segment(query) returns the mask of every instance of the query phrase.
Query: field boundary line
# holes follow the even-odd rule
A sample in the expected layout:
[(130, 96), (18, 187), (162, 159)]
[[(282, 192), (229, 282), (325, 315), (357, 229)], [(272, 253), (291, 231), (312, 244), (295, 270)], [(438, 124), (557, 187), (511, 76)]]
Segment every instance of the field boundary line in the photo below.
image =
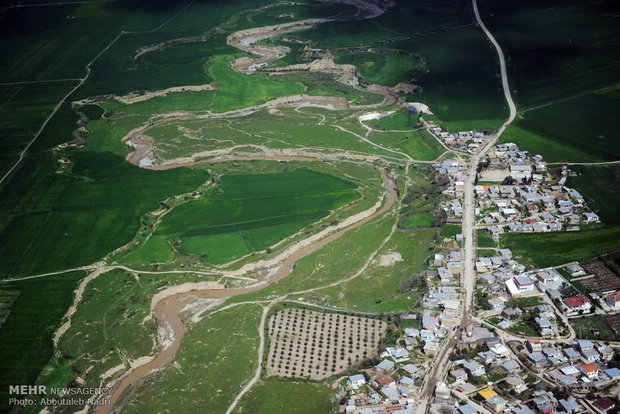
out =
[[(38, 138), (51, 119), (66, 101), (77, 89), (83, 85), (90, 75), (91, 71), (91, 65), (104, 53), (121, 38), (124, 34), (131, 34), (154, 33), (162, 28), (181, 13), (193, 4), (196, 0), (193, 0), (178, 11), (172, 16), (161, 24), (157, 28), (147, 31), (129, 31), (121, 30), (121, 32), (86, 65), (86, 73), (84, 77), (77, 79), (80, 82), (64, 96), (56, 105), (49, 116), (45, 120), (38, 131), (32, 139), (20, 153), (18, 159), (12, 167), (4, 174), (0, 180), (0, 184), (2, 184), (24, 159), (26, 153)], [(56, 3), (48, 5), (71, 4), (75, 4), (73, 3)], [(28, 5), (31, 6), (44, 6), (42, 5)], [(108, 0), (100, 0), (102, 3)], [(86, 4), (90, 2), (82, 2)], [(14, 6), (18, 8), (22, 6)]]

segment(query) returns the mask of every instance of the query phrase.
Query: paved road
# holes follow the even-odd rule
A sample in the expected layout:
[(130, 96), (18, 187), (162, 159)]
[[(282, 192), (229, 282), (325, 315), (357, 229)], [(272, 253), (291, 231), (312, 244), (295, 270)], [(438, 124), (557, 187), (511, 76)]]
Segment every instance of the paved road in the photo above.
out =
[[(473, 7), (477, 22), (495, 48), (499, 59), (503, 89), (506, 101), (509, 107), (510, 113), (508, 118), (489, 141), (484, 146), (471, 160), (465, 184), (462, 232), (465, 241), (464, 250), (464, 268), (461, 283), (464, 294), (462, 305), (462, 315), (460, 326), (465, 327), (471, 323), (470, 314), (473, 302), (473, 293), (475, 289), (476, 277), (474, 266), (476, 248), (474, 235), (475, 225), (475, 213), (474, 184), (478, 165), (505, 130), (516, 117), (516, 105), (512, 99), (508, 82), (504, 55), (501, 48), (482, 21), (478, 10), (476, 0), (472, 0)], [(435, 384), (443, 375), (449, 364), (449, 359), (458, 340), (455, 333), (451, 333), (451, 337), (441, 351), (422, 391), (420, 400), (415, 409), (415, 414), (423, 414), (426, 410), (429, 401), (433, 394)]]

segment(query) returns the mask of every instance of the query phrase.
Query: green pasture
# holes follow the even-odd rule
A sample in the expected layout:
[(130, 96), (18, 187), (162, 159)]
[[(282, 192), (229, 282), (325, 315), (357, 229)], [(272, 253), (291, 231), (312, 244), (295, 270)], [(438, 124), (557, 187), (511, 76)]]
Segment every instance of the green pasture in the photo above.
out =
[(333, 210), (359, 197), (354, 184), (333, 176), (304, 169), (278, 174), (229, 175), (222, 176), (222, 183), (210, 191), (205, 198), (180, 205), (166, 215), (150, 240), (141, 248), (145, 251), (126, 259), (131, 262), (136, 260), (165, 261), (170, 259), (169, 239), (181, 238), (180, 249), (184, 252), (200, 256), (209, 263), (218, 264), (227, 262), (252, 252), (262, 250), (327, 215)]
[(406, 228), (425, 227), (429, 227), (433, 225), (435, 221), (435, 218), (433, 214), (427, 212), (412, 214), (404, 216), (401, 222), (401, 226)]
[(207, 72), (211, 78), (215, 80), (216, 91), (210, 104), (210, 109), (219, 112), (255, 105), (277, 97), (298, 94), (304, 92), (304, 87), (300, 84), (279, 82), (271, 80), (262, 75), (245, 75), (233, 71), (228, 65), (231, 60), (239, 55), (220, 55), (212, 57), (212, 64), (208, 67)]
[[(385, 246), (379, 251), (371, 265), (358, 277), (341, 285), (313, 292), (311, 297), (329, 306), (373, 312), (384, 312), (414, 310), (419, 306), (420, 295), (416, 290), (417, 282), (410, 287), (406, 284), (409, 279), (424, 268), (424, 262), (430, 254), (428, 247), (431, 243), (436, 233), (436, 229), (417, 229), (415, 230), (397, 230)], [(401, 255), (402, 261), (397, 261), (389, 266), (381, 266), (380, 261), (382, 256), (391, 254), (396, 252)], [(361, 261), (356, 267), (361, 267)]]
[[(198, 152), (230, 147), (232, 145), (263, 145), (274, 148), (307, 148), (345, 150), (377, 154), (398, 158), (404, 157), (372, 146), (350, 133), (336, 128), (331, 122), (319, 123), (322, 118), (312, 114), (311, 108), (303, 108), (298, 112), (290, 108), (280, 108), (276, 114), (269, 114), (266, 110), (258, 111), (248, 116), (227, 120), (201, 120), (179, 121), (150, 129), (148, 134), (154, 138), (157, 143), (156, 154), (165, 160), (190, 155)], [(413, 132), (417, 139), (411, 139), (410, 145), (417, 155), (435, 157), (424, 139), (430, 137)], [(119, 117), (118, 123), (127, 122)], [(325, 109), (322, 114), (331, 115)], [(352, 131), (347, 124), (345, 128)], [(90, 137), (91, 143), (95, 137)]]
[(369, 140), (385, 147), (399, 150), (408, 154), (414, 159), (430, 161), (435, 159), (442, 153), (444, 149), (438, 141), (427, 130), (414, 130), (405, 132), (392, 132), (372, 131), (369, 137)]
[(192, 412), (198, 407), (213, 412), (225, 412), (232, 401), (253, 374), (257, 363), (258, 339), (258, 330), (261, 314), (261, 307), (254, 305), (241, 305), (208, 316), (188, 330), (174, 359), (180, 368), (170, 367), (165, 370), (147, 387), (136, 384), (126, 392), (125, 397), (131, 404), (124, 410), (129, 413), (150, 413), (163, 411)]
[(53, 345), (52, 340), (53, 334), (60, 324), (62, 318), (71, 304), (74, 296), (73, 291), (84, 274), (83, 272), (72, 272), (42, 278), (11, 282), (1, 289), (19, 290), (19, 296), (11, 307), (11, 312), (5, 323), (0, 329), (0, 412), (8, 412), (8, 386), (16, 384), (34, 384), (42, 368), (53, 355)]
[(266, 379), (258, 383), (242, 398), (238, 408), (232, 412), (237, 413), (244, 413), (250, 411), (257, 414), (266, 414), (282, 412), (293, 414), (312, 414), (333, 412), (336, 408), (333, 402), (334, 391), (326, 384), (307, 382), (280, 381)]
[(620, 248), (620, 226), (611, 226), (576, 232), (558, 232), (543, 234), (522, 234), (510, 233), (502, 236), (501, 243), (502, 247), (510, 248), (515, 256), (530, 264), (540, 268), (558, 265), (574, 261), (586, 260), (596, 255)]
[(321, 249), (312, 253), (297, 261), (295, 268), (289, 275), (276, 283), (256, 292), (239, 296), (231, 299), (234, 302), (269, 298), (278, 295), (322, 286), (354, 275), (361, 267), (365, 258), (378, 248), (383, 239), (388, 236), (395, 220), (375, 219), (355, 229), (351, 230)]
[(183, 168), (166, 171), (149, 171), (133, 166), (120, 157), (108, 153), (74, 152), (70, 156), (74, 162), (73, 174), (55, 174), (57, 162), (49, 152), (27, 157), (20, 166), (13, 178), (0, 188), (0, 254), (3, 258), (0, 269), (5, 276), (22, 276), (65, 269), (94, 262), (112, 250), (130, 241), (138, 229), (140, 214), (159, 208), (157, 203), (168, 197), (193, 190), (209, 178), (208, 172)]
[(401, 108), (395, 113), (377, 120), (367, 121), (368, 125), (376, 129), (391, 130), (410, 130), (418, 127), (418, 114), (409, 113), (405, 108)]
[(616, 225), (620, 224), (620, 179), (618, 176), (619, 166), (579, 166), (575, 165), (570, 167), (570, 171), (576, 173), (568, 176), (567, 182), (567, 186), (577, 189), (583, 196), (586, 200), (588, 207), (598, 214), (604, 224), (612, 225)]
[(300, 83), (305, 87), (305, 93), (312, 96), (329, 96), (346, 97), (350, 104), (363, 105), (380, 103), (384, 100), (384, 95), (359, 90), (354, 87), (337, 82), (339, 77), (337, 74), (316, 72), (301, 72), (297, 73), (285, 73), (281, 75), (272, 76), (271, 79), (287, 83), (291, 82)]
[[(84, 292), (82, 300), (72, 318), (72, 326), (60, 339), (58, 348), (71, 357), (73, 364), (82, 378), (91, 386), (96, 386), (100, 375), (107, 370), (129, 360), (133, 360), (151, 353), (157, 325), (152, 320), (143, 324), (143, 320), (150, 312), (151, 297), (155, 292), (150, 287), (149, 283), (138, 280), (130, 273), (119, 270), (113, 270), (97, 277), (88, 284)], [(85, 371), (92, 363), (92, 358), (101, 362), (87, 373)]]
[(416, 76), (414, 69), (419, 65), (416, 59), (395, 54), (385, 53), (351, 52), (337, 54), (336, 62), (340, 64), (352, 64), (356, 66), (358, 70), (362, 75), (365, 81), (372, 84), (378, 84), (388, 86), (394, 86), (400, 82), (408, 82)]

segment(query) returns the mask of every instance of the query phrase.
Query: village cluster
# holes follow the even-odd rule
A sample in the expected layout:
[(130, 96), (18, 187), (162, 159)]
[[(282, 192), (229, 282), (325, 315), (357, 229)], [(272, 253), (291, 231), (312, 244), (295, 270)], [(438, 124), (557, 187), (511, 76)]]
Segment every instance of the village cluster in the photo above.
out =
[[(547, 165), (539, 155), (533, 155), (526, 151), (520, 151), (514, 143), (499, 144), (490, 150), (486, 160), (481, 164), (483, 168), (478, 175), (478, 182), (475, 188), (477, 225), (493, 235), (498, 235), (505, 232), (528, 233), (537, 233), (566, 230), (577, 231), (580, 225), (599, 222), (599, 217), (588, 209), (582, 195), (574, 189), (565, 186), (567, 172), (565, 168), (547, 171)], [(454, 160), (446, 160), (434, 167), (449, 177), (450, 183), (444, 194), (456, 197), (443, 207), (448, 218), (459, 220), (464, 212), (460, 200), (464, 194), (466, 163)]]
[[(597, 269), (574, 262), (555, 268), (529, 269), (514, 259), (511, 250), (503, 248), (480, 249), (475, 264), (477, 276), (474, 314), (470, 326), (459, 326), (462, 296), (459, 277), (463, 271), (462, 234), (457, 234), (443, 239), (429, 261), (429, 268), (424, 274), (428, 289), (424, 296), (420, 313), (416, 315), (402, 314), (403, 334), (395, 343), (381, 351), (382, 360), (375, 366), (347, 378), (348, 399), (342, 410), (353, 414), (414, 413), (415, 403), (435, 354), (453, 337), (458, 340), (448, 369), (435, 387), (429, 413), (475, 414), (479, 413), (550, 414), (615, 413), (616, 403), (608, 396), (617, 395), (620, 388), (620, 365), (615, 351), (607, 341), (581, 339), (582, 332), (573, 327), (571, 320), (599, 316), (620, 316), (620, 284), (591, 285), (587, 294), (580, 293), (574, 282), (597, 280)], [(538, 232), (579, 230), (580, 226), (599, 221), (598, 216), (589, 210), (583, 198), (576, 190), (566, 187), (567, 169), (549, 170), (541, 157), (518, 149), (515, 144), (500, 144), (491, 149), (480, 171), (475, 189), (477, 228), (490, 233), (495, 241), (502, 232)], [(433, 167), (449, 179), (443, 206), (449, 222), (458, 223), (463, 215), (462, 201), (467, 163), (461, 160), (446, 160)], [(485, 135), (480, 132), (449, 134), (439, 131), (433, 131), (447, 144), (475, 153), (484, 142)], [(593, 327), (586, 334), (597, 334)]]

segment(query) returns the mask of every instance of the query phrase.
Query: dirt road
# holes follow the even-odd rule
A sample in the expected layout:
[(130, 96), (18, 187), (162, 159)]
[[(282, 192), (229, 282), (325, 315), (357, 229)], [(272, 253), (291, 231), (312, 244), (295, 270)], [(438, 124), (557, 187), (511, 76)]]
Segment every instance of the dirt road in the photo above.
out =
[[(476, 255), (476, 245), (474, 236), (475, 222), (475, 212), (474, 183), (478, 165), (508, 126), (512, 123), (516, 115), (516, 106), (511, 96), (508, 82), (504, 55), (502, 49), (481, 20), (478, 10), (476, 0), (472, 0), (473, 9), (479, 25), (496, 49), (500, 65), (503, 90), (510, 112), (509, 116), (496, 133), (470, 161), (464, 193), (464, 206), (462, 232), (465, 241), (464, 250), (464, 267), (461, 282), (461, 288), (465, 295), (461, 307), (462, 316), (459, 326), (466, 327), (471, 323), (470, 316), (473, 303), (473, 293), (475, 289), (476, 277), (474, 266)], [(458, 340), (457, 336), (451, 336), (446, 345), (441, 351), (432, 371), (429, 375), (415, 411), (416, 414), (423, 414), (433, 393), (436, 383), (443, 375), (449, 364), (449, 359)]]

